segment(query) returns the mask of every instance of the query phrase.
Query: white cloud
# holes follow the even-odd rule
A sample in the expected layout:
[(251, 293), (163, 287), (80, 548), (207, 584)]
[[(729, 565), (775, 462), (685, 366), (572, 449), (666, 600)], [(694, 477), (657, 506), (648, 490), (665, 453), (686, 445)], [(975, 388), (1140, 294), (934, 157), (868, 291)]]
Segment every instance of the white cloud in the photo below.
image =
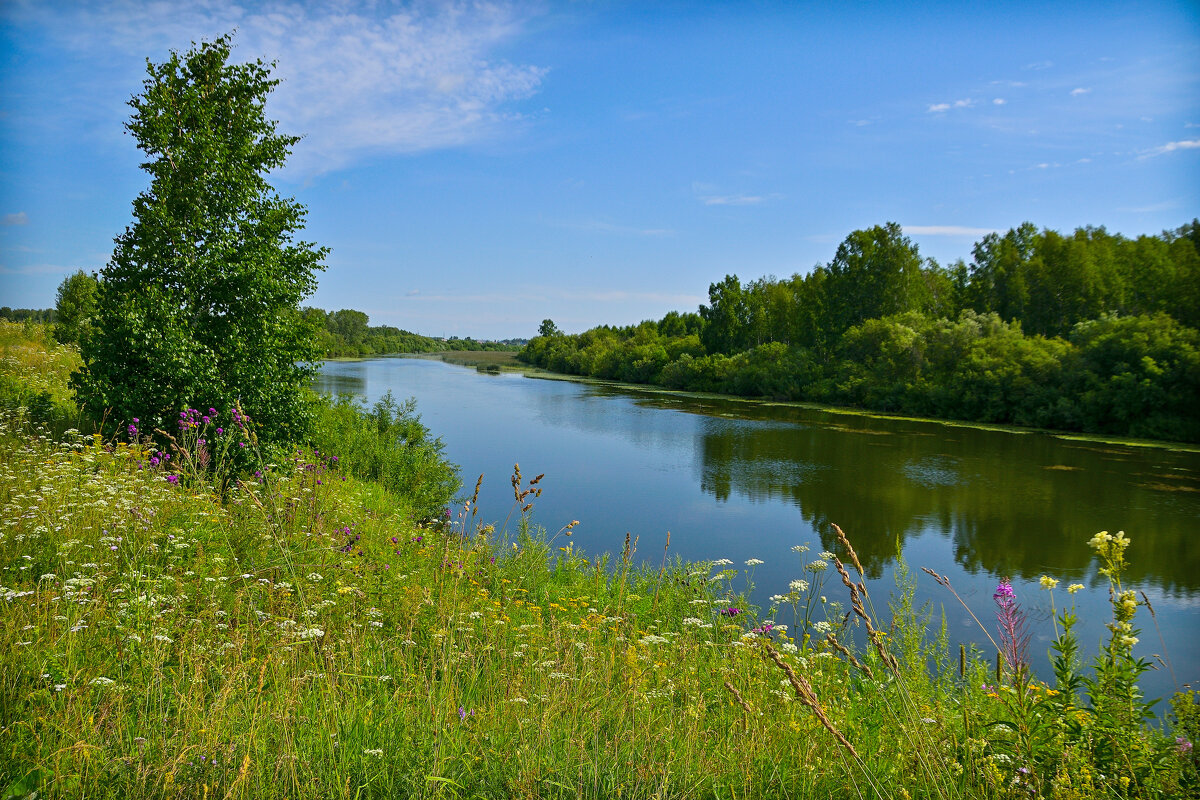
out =
[(1121, 207), (1116, 210), (1129, 213), (1154, 213), (1166, 211), (1177, 208), (1179, 204), (1175, 201), (1169, 200), (1143, 206), (1135, 207)]
[(754, 195), (750, 194), (724, 194), (719, 192), (717, 187), (711, 184), (699, 182), (693, 182), (692, 187), (693, 192), (704, 205), (717, 206), (737, 206), (758, 205), (768, 201), (782, 198), (783, 194), (775, 193)]
[(5, 214), (0, 220), (0, 224), (7, 226), (20, 226), (28, 224), (28, 216), (26, 212), (22, 211), (20, 212)]
[(767, 198), (757, 195), (721, 195), (719, 196), (706, 196), (700, 198), (705, 205), (756, 205), (762, 203)]
[(933, 236), (969, 237), (982, 236), (992, 233), (998, 232), (998, 229), (988, 228), (969, 227), (949, 225), (917, 226), (905, 226), (901, 229), (907, 234)]
[(1071, 90), (1070, 95), (1074, 97), (1080, 96), (1088, 93), (1092, 90), (1089, 88), (1085, 88), (1079, 87)]
[(162, 62), (168, 48), (184, 52), (193, 40), (210, 39), (236, 29), (234, 59), (277, 61), (275, 76), (281, 79), (268, 104), (268, 113), (280, 122), (280, 132), (302, 134), (289, 166), (309, 175), (336, 169), (373, 153), (405, 153), (459, 146), (492, 138), (524, 119), (511, 105), (536, 93), (548, 71), (543, 67), (511, 63), (493, 57), (494, 50), (521, 35), (529, 12), (502, 4), (423, 1), (395, 6), (360, 0), (310, 5), (289, 1), (241, 6), (227, 0), (199, 0), (187, 4), (110, 0), (101, 4), (52, 9), (29, 4), (20, 8), (27, 17), (61, 39), (70, 49), (106, 56), (114, 51)]
[(1200, 139), (1195, 139), (1170, 142), (1145, 152), (1138, 158), (1148, 158), (1179, 150), (1195, 149), (1200, 148)]
[(932, 104), (928, 106), (927, 111), (933, 113), (937, 113), (944, 112), (953, 108), (967, 108), (972, 107), (976, 102), (972, 99), (967, 98), (954, 101), (951, 103), (942, 103)]
[(601, 290), (559, 290), (551, 292), (552, 295), (572, 301), (613, 302), (621, 303), (638, 302), (647, 302), (683, 305), (698, 305), (708, 298), (698, 295), (679, 293), (647, 292), (633, 292), (622, 290)]
[(1007, 101), (1003, 98), (994, 98), (992, 102), (995, 105), (1005, 105)]
[(6, 265), (0, 265), (0, 274), (19, 275), (34, 275), (65, 274), (73, 272), (81, 268), (50, 264), (35, 264), (18, 267), (10, 267)]
[(588, 220), (568, 222), (557, 222), (553, 224), (559, 227), (588, 232), (595, 232), (645, 236), (669, 236), (674, 234), (675, 230), (664, 228), (640, 228), (635, 226), (621, 225), (598, 219), (588, 219)]

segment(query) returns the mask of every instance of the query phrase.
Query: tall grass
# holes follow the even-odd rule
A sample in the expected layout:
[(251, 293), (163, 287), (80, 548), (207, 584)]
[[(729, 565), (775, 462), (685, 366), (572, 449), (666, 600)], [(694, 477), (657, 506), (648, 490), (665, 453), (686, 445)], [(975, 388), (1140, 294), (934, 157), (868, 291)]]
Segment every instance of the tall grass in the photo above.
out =
[[(1067, 631), (1059, 640), (1081, 682), (1072, 698), (1018, 670), (993, 671), (989, 650), (951, 655), (928, 609), (914, 607), (911, 574), (879, 610), (867, 591), (848, 536), (838, 552), (813, 556), (797, 541), (797, 579), (762, 613), (745, 602), (754, 564), (670, 559), (646, 567), (629, 541), (621, 554), (590, 557), (573, 546), (570, 528), (546, 533), (533, 522), (540, 483), (513, 471), (513, 510), (482, 509), (471, 498), (448, 519), (419, 522), (392, 488), (348, 474), (322, 450), (279, 463), (236, 465), (234, 480), (213, 482), (222, 449), (210, 446), (205, 470), (184, 468), (205, 428), (180, 427), (172, 459), (145, 443), (45, 433), (25, 410), (0, 412), (0, 788), (6, 796), (231, 798), (556, 797), (1178, 797), (1197, 791), (1196, 763), (1188, 747), (1199, 715), (1181, 701), (1179, 730), (1167, 735), (1139, 714), (1125, 639), (1136, 635), (1128, 605), (1116, 609), (1114, 637), (1093, 673), (1081, 672)], [(1121, 560), (1108, 564), (1119, 583)]]

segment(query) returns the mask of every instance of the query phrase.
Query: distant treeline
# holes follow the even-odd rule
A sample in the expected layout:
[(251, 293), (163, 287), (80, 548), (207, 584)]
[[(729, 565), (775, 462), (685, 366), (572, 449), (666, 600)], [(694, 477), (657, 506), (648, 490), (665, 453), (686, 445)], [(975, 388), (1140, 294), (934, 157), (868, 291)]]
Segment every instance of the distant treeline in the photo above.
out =
[(451, 337), (447, 339), (424, 336), (390, 326), (370, 326), (368, 314), (360, 311), (344, 309), (334, 312), (308, 307), (303, 312), (316, 328), (321, 347), (326, 357), (347, 357), (397, 353), (417, 353), (470, 350), (517, 350), (527, 340), (478, 341), (472, 338)]
[(28, 321), (36, 323), (53, 323), (55, 319), (55, 309), (30, 309), (20, 308), (14, 309), (4, 305), (0, 309), (0, 319), (21, 323)]
[[(309, 307), (302, 312), (310, 323), (325, 357), (345, 357), (400, 353), (417, 353), (471, 350), (497, 350), (516, 351), (526, 343), (527, 339), (512, 339), (497, 341), (481, 341), (470, 338), (451, 337), (447, 339), (424, 336), (390, 326), (370, 326), (368, 315), (355, 309), (331, 312)], [(90, 332), (98, 284), (96, 277), (80, 270), (64, 279), (57, 292), (56, 307), (51, 309), (15, 309), (0, 306), (0, 318), (13, 322), (53, 323), (53, 335), (59, 342), (77, 344)]]
[(764, 278), (745, 284), (732, 274), (709, 287), (709, 303), (692, 312), (671, 312), (662, 319), (625, 327), (601, 326), (577, 335), (562, 335), (549, 319), (520, 355), (521, 360), (556, 371), (689, 390), (847, 405), (888, 412), (1106, 434), (1196, 442), (1200, 436), (1200, 220), (1175, 230), (1131, 239), (1089, 226), (1068, 236), (1027, 223), (1004, 234), (989, 234), (974, 245), (970, 264), (961, 259), (946, 267), (923, 257), (895, 223), (850, 233), (829, 263), (788, 279)]

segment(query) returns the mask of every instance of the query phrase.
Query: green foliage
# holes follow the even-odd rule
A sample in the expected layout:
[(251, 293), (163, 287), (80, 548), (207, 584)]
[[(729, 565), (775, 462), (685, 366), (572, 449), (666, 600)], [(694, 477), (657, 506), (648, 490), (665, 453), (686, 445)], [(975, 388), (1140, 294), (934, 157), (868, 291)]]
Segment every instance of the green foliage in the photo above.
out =
[(333, 456), (339, 470), (377, 483), (409, 504), (412, 512), (418, 519), (438, 519), (461, 487), (458, 467), (445, 461), (441, 439), (431, 437), (415, 411), (415, 400), (398, 403), (390, 391), (371, 408), (365, 408), (349, 397), (342, 396), (335, 400), (325, 397), (313, 399), (314, 421), (310, 438), (312, 446), (319, 453)]
[(478, 341), (474, 339), (453, 337), (445, 339), (424, 336), (390, 326), (370, 326), (368, 314), (358, 311), (345, 309), (335, 312), (326, 312), (322, 309), (306, 307), (303, 312), (305, 319), (315, 332), (317, 349), (327, 357), (362, 357), (381, 354), (410, 353), (426, 353), (450, 351), (516, 351), (520, 346), (517, 340), (495, 341)]
[(54, 318), (54, 338), (61, 344), (78, 344), (90, 335), (92, 329), (91, 320), (96, 308), (97, 279), (81, 270), (79, 270), (62, 281), (57, 291)]
[(534, 337), (518, 357), (523, 361), (564, 373), (659, 385), (674, 389), (848, 405), (895, 413), (1182, 441), (1200, 441), (1199, 334), (1195, 327), (1200, 288), (1199, 221), (1176, 231), (1130, 240), (1090, 227), (1067, 237), (1026, 224), (1002, 234), (989, 234), (976, 244), (971, 265), (960, 260), (947, 268), (925, 260), (894, 223), (851, 233), (828, 264), (786, 280), (766, 278), (744, 284), (735, 274), (709, 286), (709, 302), (694, 313), (672, 312), (659, 321), (620, 328), (602, 326), (574, 336)]
[(297, 440), (307, 425), (302, 389), (317, 355), (312, 328), (299, 312), (299, 302), (315, 289), (315, 276), (327, 251), (294, 238), (304, 221), (305, 209), (293, 200), (280, 197), (267, 182), (266, 173), (282, 166), (298, 137), (280, 135), (264, 110), (267, 97), (276, 83), (265, 63), (230, 64), (230, 39), (227, 35), (158, 64), (149, 63), (143, 92), (130, 101), (133, 113), (126, 127), (149, 158), (142, 166), (151, 176), (151, 185), (133, 201), (134, 224), (117, 238), (113, 257), (101, 274), (93, 332), (82, 340), (85, 365), (73, 383), (82, 403), (96, 417), (123, 424), (138, 416), (146, 429), (166, 426), (180, 408), (232, 408), (236, 403), (259, 423), (265, 442)]
[[(483, 522), (474, 503), (448, 522), (420, 525), (380, 484), (358, 481), (328, 455), (304, 451), (222, 491), (206, 470), (156, 464), (148, 447), (76, 436), (54, 444), (20, 416), (0, 412), (0, 499), (10, 516), (0, 531), (0, 591), (7, 623), (0, 627), (0, 790), (12, 796), (115, 798), (392, 797), (843, 797), (856, 786), (865, 797), (1161, 798), (1195, 796), (1197, 711), (1192, 695), (1177, 696), (1172, 733), (1146, 723), (1135, 687), (1125, 680), (1129, 609), (1114, 607), (1114, 645), (1086, 702), (1020, 674), (1007, 686), (987, 686), (983, 658), (947, 663), (944, 632), (931, 637), (928, 610), (915, 605), (913, 574), (902, 569), (889, 620), (878, 617), (849, 545), (798, 562), (798, 579), (771, 603), (793, 611), (790, 630), (759, 614), (731, 584), (752, 585), (754, 561), (743, 570), (723, 560), (639, 566), (635, 540), (618, 556), (588, 557), (573, 545), (570, 525), (550, 536), (529, 518), (540, 480), (514, 475), (514, 529)], [(348, 409), (381, 430), (420, 436), (402, 406), (386, 401), (374, 410)], [(1123, 605), (1124, 537), (1101, 538), (1103, 567)], [(178, 440), (195, 458), (208, 431), (202, 421)], [(834, 597), (851, 585), (847, 607)], [(866, 643), (854, 629), (870, 624)]]

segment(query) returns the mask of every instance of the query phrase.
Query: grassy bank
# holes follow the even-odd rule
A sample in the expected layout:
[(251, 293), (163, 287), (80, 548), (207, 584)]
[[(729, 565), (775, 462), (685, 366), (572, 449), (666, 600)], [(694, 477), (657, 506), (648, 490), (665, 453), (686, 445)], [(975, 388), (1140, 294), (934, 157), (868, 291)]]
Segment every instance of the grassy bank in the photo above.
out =
[[(1196, 793), (1196, 762), (1190, 748), (1200, 722), (1190, 698), (1180, 699), (1178, 729), (1165, 732), (1146, 722), (1128, 644), (1138, 603), (1120, 583), (1126, 540), (1118, 536), (1094, 540), (1114, 586), (1114, 632), (1087, 673), (1068, 633), (1059, 638), (1058, 676), (1049, 687), (1022, 670), (1021, 626), (1029, 622), (1001, 589), (994, 609), (976, 609), (1007, 657), (997, 671), (993, 650), (949, 654), (938, 620), (913, 605), (907, 579), (890, 600), (865, 594), (849, 538), (838, 553), (814, 553), (796, 541), (796, 581), (765, 610), (745, 605), (756, 564), (644, 562), (631, 541), (620, 554), (593, 556), (575, 549), (569, 529), (546, 532), (535, 525), (539, 478), (514, 472), (512, 509), (477, 509), (473, 499), (453, 507), (449, 518), (422, 521), (402, 484), (357, 479), (328, 446), (268, 463), (257, 460), (252, 426), (196, 422), (167, 449), (67, 432), (56, 438), (27, 409), (10, 403), (0, 418), (0, 603), (0, 792), (13, 797), (391, 797), (1176, 797)], [(5, 348), (5, 387), (21, 383)], [(198, 439), (208, 439), (211, 459), (200, 467)], [(45, 342), (29, 350), (69, 361)]]

